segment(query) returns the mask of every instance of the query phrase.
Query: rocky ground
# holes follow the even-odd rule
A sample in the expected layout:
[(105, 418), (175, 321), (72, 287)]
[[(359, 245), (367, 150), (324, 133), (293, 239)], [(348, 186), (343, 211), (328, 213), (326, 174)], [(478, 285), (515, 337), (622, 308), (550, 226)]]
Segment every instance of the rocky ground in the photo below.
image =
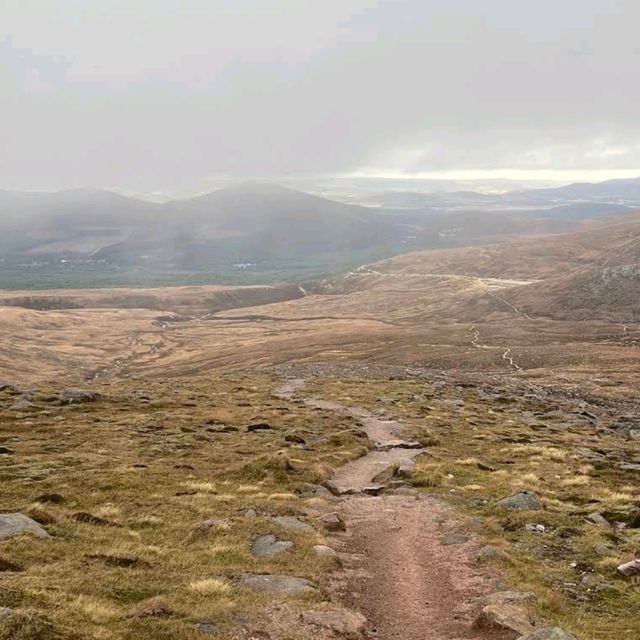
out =
[(640, 604), (636, 562), (640, 549), (640, 427), (635, 400), (529, 381), (519, 376), (448, 374), (417, 368), (317, 365), (272, 370), (136, 380), (100, 380), (87, 393), (50, 384), (30, 389), (5, 384), (0, 392), (0, 477), (3, 488), (0, 522), (0, 639), (75, 638), (231, 638), (278, 639), (354, 637), (397, 638), (514, 638), (599, 640), (638, 637), (633, 613)]

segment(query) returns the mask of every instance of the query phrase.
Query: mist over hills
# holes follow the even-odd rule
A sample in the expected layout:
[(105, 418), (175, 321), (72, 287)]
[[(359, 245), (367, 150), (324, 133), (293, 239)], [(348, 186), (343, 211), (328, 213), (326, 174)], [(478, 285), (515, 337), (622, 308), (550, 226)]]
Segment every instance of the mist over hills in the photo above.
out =
[(53, 193), (27, 193), (0, 191), (0, 287), (79, 286), (110, 284), (166, 284), (205, 281), (262, 282), (297, 279), (338, 272), (365, 263), (416, 250), (478, 245), (535, 234), (572, 231), (583, 220), (626, 211), (640, 204), (640, 179), (524, 191), (496, 195), (464, 191), (445, 193), (390, 192), (369, 200), (369, 206), (344, 203), (281, 186), (259, 182), (236, 184), (201, 196), (159, 204), (97, 189), (79, 189)]

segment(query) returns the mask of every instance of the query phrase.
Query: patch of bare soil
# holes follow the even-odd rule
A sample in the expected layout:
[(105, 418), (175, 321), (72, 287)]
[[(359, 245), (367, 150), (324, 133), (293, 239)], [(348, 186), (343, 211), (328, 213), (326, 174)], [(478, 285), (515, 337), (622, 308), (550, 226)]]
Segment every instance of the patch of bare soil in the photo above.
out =
[(461, 640), (487, 637), (472, 628), (478, 605), (478, 599), (489, 591), (489, 581), (473, 564), (473, 542), (456, 545), (444, 545), (443, 540), (456, 521), (456, 513), (436, 498), (417, 499), (409, 496), (383, 496), (379, 497), (349, 497), (342, 502), (341, 511), (348, 528), (343, 543), (348, 559), (345, 563), (348, 575), (345, 593), (349, 603), (362, 611), (368, 619), (367, 634), (380, 640)]

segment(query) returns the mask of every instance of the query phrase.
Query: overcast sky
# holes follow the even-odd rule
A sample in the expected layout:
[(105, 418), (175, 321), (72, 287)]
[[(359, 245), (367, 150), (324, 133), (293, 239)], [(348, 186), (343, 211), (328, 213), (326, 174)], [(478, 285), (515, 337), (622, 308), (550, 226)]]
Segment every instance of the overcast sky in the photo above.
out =
[(259, 177), (326, 174), (483, 176), (504, 175), (592, 177), (640, 174), (640, 2), (636, 0), (31, 0), (0, 0), (0, 188), (24, 189), (105, 186), (127, 190), (184, 189), (218, 176)]

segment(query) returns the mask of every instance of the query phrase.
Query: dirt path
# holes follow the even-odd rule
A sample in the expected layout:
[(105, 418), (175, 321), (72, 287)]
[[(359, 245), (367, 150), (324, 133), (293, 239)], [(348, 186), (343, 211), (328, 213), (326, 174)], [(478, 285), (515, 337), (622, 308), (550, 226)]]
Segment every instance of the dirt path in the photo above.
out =
[[(414, 443), (402, 439), (402, 423), (373, 415), (358, 407), (346, 407), (335, 402), (310, 397), (303, 401), (310, 406), (357, 417), (371, 440), (373, 448), (367, 455), (337, 469), (332, 480), (342, 497), (338, 509), (346, 524), (347, 532), (335, 536), (335, 544), (341, 553), (346, 576), (336, 589), (344, 603), (365, 613), (367, 620), (367, 637), (379, 640), (466, 640), (486, 638), (473, 628), (479, 598), (490, 591), (489, 578), (481, 574), (474, 559), (475, 542), (463, 531), (459, 516), (437, 497), (412, 495), (406, 487), (374, 497), (367, 493), (369, 489), (382, 490), (381, 485), (374, 485), (374, 478), (382, 471), (396, 465), (413, 465), (412, 458), (427, 453)], [(304, 379), (286, 380), (274, 393), (279, 397), (290, 399), (304, 387)]]

